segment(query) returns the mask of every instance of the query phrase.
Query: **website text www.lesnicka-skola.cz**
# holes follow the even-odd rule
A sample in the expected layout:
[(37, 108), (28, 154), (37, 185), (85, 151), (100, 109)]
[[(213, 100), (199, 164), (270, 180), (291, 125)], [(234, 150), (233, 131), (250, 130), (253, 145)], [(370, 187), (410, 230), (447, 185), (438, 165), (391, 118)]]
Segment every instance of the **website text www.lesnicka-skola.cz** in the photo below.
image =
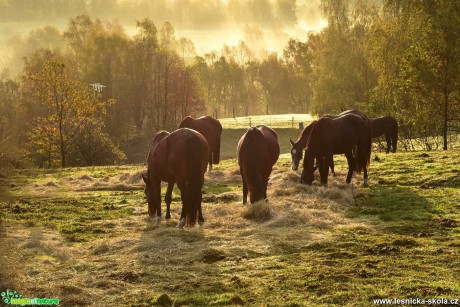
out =
[(440, 298), (432, 298), (428, 299), (412, 298), (403, 299), (395, 298), (378, 298), (373, 300), (374, 305), (460, 305), (460, 299)]

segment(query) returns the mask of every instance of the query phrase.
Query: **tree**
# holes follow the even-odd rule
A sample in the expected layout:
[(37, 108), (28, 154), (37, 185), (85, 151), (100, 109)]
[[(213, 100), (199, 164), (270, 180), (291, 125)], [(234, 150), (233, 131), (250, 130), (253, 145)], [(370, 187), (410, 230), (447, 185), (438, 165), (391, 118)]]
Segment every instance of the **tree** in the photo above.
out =
[(63, 62), (54, 57), (46, 59), (42, 69), (28, 74), (27, 78), (32, 84), (38, 102), (42, 107), (44, 111), (43, 115), (34, 117), (31, 138), (34, 145), (40, 148), (50, 148), (49, 153), (58, 152), (61, 167), (67, 167), (67, 157), (75, 142), (82, 134), (89, 123), (102, 120), (100, 116), (104, 114), (107, 103), (100, 101), (95, 92), (86, 84), (70, 79), (66, 72)]

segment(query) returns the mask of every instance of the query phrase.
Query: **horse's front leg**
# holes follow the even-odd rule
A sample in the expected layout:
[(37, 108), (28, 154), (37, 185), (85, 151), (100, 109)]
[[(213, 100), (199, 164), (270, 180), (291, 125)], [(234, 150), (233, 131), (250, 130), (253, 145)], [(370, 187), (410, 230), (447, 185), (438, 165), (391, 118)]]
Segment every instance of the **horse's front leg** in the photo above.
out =
[(172, 193), (174, 186), (174, 182), (169, 182), (165, 196), (166, 210), (166, 219), (170, 219), (171, 218), (170, 211), (170, 206), (172, 202)]
[(351, 183), (351, 179), (353, 175), (356, 165), (356, 164), (353, 153), (350, 151), (351, 152), (347, 152), (345, 155), (347, 159), (348, 165), (348, 175), (347, 173), (346, 183)]

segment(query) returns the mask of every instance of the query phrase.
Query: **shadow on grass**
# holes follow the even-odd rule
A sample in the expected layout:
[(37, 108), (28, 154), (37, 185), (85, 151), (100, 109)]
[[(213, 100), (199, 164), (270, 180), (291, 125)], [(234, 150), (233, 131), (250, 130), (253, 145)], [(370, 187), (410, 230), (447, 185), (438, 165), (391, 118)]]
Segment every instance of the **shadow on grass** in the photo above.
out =
[(432, 227), (432, 216), (437, 212), (432, 203), (424, 197), (418, 194), (415, 190), (417, 188), (413, 188), (398, 186), (377, 186), (371, 188), (371, 192), (358, 200), (356, 209), (351, 212), (357, 215), (375, 216), (385, 224), (385, 229), (401, 234), (416, 233), (427, 231)]

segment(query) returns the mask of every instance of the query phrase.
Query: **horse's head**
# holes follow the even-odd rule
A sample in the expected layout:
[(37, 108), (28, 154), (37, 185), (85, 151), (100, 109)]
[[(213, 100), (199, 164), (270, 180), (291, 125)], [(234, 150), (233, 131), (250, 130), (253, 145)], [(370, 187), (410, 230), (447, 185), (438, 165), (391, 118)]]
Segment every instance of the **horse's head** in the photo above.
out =
[(302, 145), (301, 147), (298, 141), (297, 143), (293, 142), (290, 138), (291, 148), (292, 168), (292, 170), (297, 170), (301, 159), (302, 159), (303, 154), (303, 150)]
[(148, 210), (149, 216), (154, 216), (156, 211), (156, 208), (154, 208), (154, 199), (153, 186), (152, 186), (150, 178), (148, 176), (148, 171), (146, 175), (142, 173), (142, 178), (145, 184), (144, 193), (145, 193), (148, 205)]
[(314, 166), (314, 156), (312, 152), (307, 149), (303, 165), (303, 170), (301, 176), (301, 183), (311, 185), (314, 179), (314, 173), (318, 166)]

